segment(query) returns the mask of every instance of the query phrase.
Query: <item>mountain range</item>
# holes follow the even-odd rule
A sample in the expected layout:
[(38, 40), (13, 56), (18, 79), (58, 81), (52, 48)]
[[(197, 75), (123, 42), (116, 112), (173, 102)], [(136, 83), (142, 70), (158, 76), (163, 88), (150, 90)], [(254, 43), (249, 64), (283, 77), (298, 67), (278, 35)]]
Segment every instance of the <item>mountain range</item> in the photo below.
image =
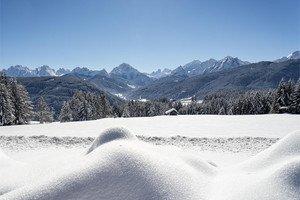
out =
[[(139, 71), (127, 63), (123, 63), (116, 67), (110, 73), (104, 69), (96, 70), (92, 70), (86, 67), (77, 67), (72, 70), (62, 68), (55, 70), (46, 65), (33, 69), (20, 65), (12, 66), (2, 71), (7, 75), (13, 77), (22, 77), (22, 81), (30, 82), (33, 77), (61, 77), (56, 80), (80, 80), (98, 89), (115, 95), (121, 97), (130, 99), (167, 97), (172, 98), (183, 98), (195, 95), (202, 97), (207, 92), (211, 92), (217, 89), (228, 88), (235, 89), (266, 88), (273, 88), (278, 82), (278, 78), (291, 78), (296, 80), (300, 72), (299, 62), (292, 62), (300, 58), (300, 51), (296, 51), (287, 56), (273, 61), (252, 63), (238, 59), (240, 58), (228, 56), (220, 60), (213, 59), (209, 59), (205, 61), (194, 60), (182, 66), (177, 67), (172, 70), (167, 68), (159, 69), (148, 74)], [(279, 74), (278, 69), (282, 70)], [(235, 80), (234, 84), (231, 80)], [(291, 75), (290, 71), (294, 72)], [(264, 70), (269, 69), (269, 71)]]
[(241, 91), (254, 90), (262, 90), (276, 88), (281, 79), (297, 81), (300, 76), (300, 59), (295, 60), (291, 59), (283, 62), (273, 62), (265, 61), (241, 66), (225, 70), (202, 74), (190, 77), (180, 75), (176, 74), (162, 78), (146, 86), (133, 91), (128, 96), (129, 99), (155, 99), (165, 97), (172, 99), (181, 99), (193, 96), (195, 96), (200, 99), (209, 94), (221, 90), (237, 90)]
[[(163, 69), (164, 70), (159, 69), (149, 74), (140, 72), (127, 63), (123, 63), (116, 67), (109, 73), (106, 74), (116, 78), (119, 78), (130, 84), (138, 86), (143, 86), (149, 84), (153, 80), (161, 78), (172, 74), (177, 73), (183, 69), (182, 73), (191, 76), (218, 71), (225, 69), (233, 68), (242, 65), (249, 64), (249, 62), (241, 60), (235, 57), (228, 56), (220, 60), (210, 59), (202, 62), (198, 60), (195, 60), (184, 65), (178, 67), (173, 70), (167, 68)], [(91, 77), (103, 72), (103, 70), (92, 70), (86, 67), (77, 67), (72, 70), (61, 68), (55, 70), (50, 67), (46, 65), (33, 69), (31, 69), (26, 66), (17, 65), (1, 70), (7, 75), (13, 77), (33, 77), (56, 76), (62, 76), (68, 74), (76, 74), (84, 77)]]

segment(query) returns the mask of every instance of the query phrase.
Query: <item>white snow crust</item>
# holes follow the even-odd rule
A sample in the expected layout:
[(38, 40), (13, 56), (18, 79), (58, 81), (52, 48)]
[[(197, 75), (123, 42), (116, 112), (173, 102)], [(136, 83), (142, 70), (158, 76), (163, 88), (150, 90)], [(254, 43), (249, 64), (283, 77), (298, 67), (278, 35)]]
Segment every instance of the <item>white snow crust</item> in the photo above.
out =
[[(19, 170), (13, 182), (1, 182), (1, 194), (0, 199), (10, 200), (15, 199), (29, 200), (34, 199), (42, 200), (55, 199), (83, 199), (87, 200), (98, 199), (109, 199), (113, 200), (126, 199), (171, 199), (236, 200), (240, 199), (253, 200), (263, 199), (268, 200), (296, 200), (300, 198), (300, 132), (294, 132), (289, 134), (270, 147), (247, 160), (242, 163), (223, 167), (204, 159), (200, 155), (171, 146), (160, 147), (138, 140), (135, 135), (126, 130), (119, 128), (113, 128), (101, 132), (90, 147), (87, 154), (83, 151), (74, 158), (70, 159), (61, 166), (57, 165), (55, 168), (50, 166), (46, 169), (38, 170), (8, 158), (4, 153), (0, 154), (1, 163), (17, 166), (27, 172), (22, 174)], [(1, 173), (1, 180), (9, 180), (12, 173)], [(49, 169), (56, 171), (46, 175), (42, 172), (49, 172)], [(0, 171), (3, 172), (4, 165), (0, 165)], [(35, 173), (36, 177), (29, 177)], [(22, 180), (32, 180), (26, 182)]]

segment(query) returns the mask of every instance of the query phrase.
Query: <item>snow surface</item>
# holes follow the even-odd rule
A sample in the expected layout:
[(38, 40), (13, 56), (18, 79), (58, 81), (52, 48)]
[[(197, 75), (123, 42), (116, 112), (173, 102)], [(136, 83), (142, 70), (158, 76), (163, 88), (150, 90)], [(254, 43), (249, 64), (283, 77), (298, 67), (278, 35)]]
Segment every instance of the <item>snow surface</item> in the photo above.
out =
[[(81, 122), (42, 124), (36, 124), (20, 126), (0, 127), (0, 200), (20, 199), (24, 200), (39, 199), (82, 199), (86, 200), (99, 199), (160, 199), (247, 200), (258, 200), (262, 199), (271, 200), (300, 200), (300, 134), (299, 115), (285, 115), (229, 116), (204, 115), (200, 116), (167, 116), (140, 118), (115, 118)], [(127, 129), (111, 127), (126, 127)]]
[(101, 132), (108, 128), (115, 127), (123, 127), (127, 129), (135, 135), (167, 137), (179, 135), (181, 136), (198, 137), (213, 137), (226, 136), (224, 137), (239, 136), (264, 137), (279, 138), (283, 137), (289, 133), (296, 130), (300, 130), (300, 115), (278, 114), (270, 115), (244, 115), (240, 116), (236, 115), (201, 115), (169, 116), (146, 117), (130, 118), (107, 118), (93, 121), (61, 123), (57, 122), (49, 124), (36, 125), (8, 126), (0, 127), (0, 135), (4, 135), (35, 136), (39, 135), (56, 136), (62, 137), (63, 136), (96, 137)]
[[(20, 199), (24, 200), (41, 199), (110, 199), (114, 200), (125, 199), (178, 199), (229, 200), (257, 200), (261, 199), (270, 200), (296, 200), (300, 198), (300, 132), (294, 132), (287, 135), (272, 146), (239, 164), (220, 166), (212, 160), (207, 161), (203, 156), (192, 151), (187, 151), (171, 146), (157, 146), (142, 141), (127, 130), (117, 128), (103, 131), (93, 142), (86, 154), (86, 148), (69, 157), (66, 152), (61, 161), (54, 163), (50, 161), (36, 165), (32, 163), (24, 164), (7, 157), (4, 153), (0, 153), (0, 163), (6, 163), (0, 166), (0, 171), (6, 173), (0, 173), (0, 180), (9, 180), (0, 182), (0, 199)], [(9, 165), (13, 167), (4, 166)]]

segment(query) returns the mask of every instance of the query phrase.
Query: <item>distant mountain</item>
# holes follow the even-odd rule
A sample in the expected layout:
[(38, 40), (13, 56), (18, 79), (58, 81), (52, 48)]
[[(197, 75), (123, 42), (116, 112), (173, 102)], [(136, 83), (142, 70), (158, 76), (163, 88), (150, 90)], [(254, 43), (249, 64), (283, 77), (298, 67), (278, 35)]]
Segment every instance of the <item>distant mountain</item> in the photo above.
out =
[(88, 78), (96, 75), (101, 71), (95, 70), (90, 70), (89, 68), (85, 67), (77, 67), (73, 69), (70, 73), (76, 74), (84, 78)]
[(87, 79), (85, 79), (91, 83), (92, 83), (100, 89), (106, 91), (107, 91), (113, 94), (124, 94), (132, 90), (133, 88), (131, 87), (125, 82), (124, 81), (109, 75), (106, 70), (101, 70), (99, 73), (92, 77)]
[(56, 72), (57, 77), (58, 76), (61, 76), (67, 74), (68, 74), (72, 71), (71, 70), (63, 68), (59, 68)]
[(173, 74), (179, 74), (183, 75), (192, 76), (200, 75), (204, 73), (210, 73), (227, 69), (229, 69), (233, 68), (247, 64), (249, 64), (249, 62), (243, 61), (235, 57), (228, 56), (218, 61), (214, 59), (210, 59), (203, 62), (199, 61), (200, 60), (195, 60), (182, 66), (180, 66), (175, 69), (170, 73)]
[(159, 69), (155, 71), (154, 71), (151, 73), (147, 75), (151, 78), (158, 79), (164, 77), (165, 77), (171, 74), (172, 70), (171, 70), (167, 68), (162, 69), (164, 70)]
[(274, 61), (275, 62), (281, 62), (285, 61), (290, 60), (300, 59), (300, 51), (296, 51), (292, 53), (286, 57), (283, 57)]
[(110, 73), (110, 75), (112, 78), (121, 80), (126, 83), (127, 83), (129, 87), (135, 88), (137, 87), (144, 86), (152, 82), (153, 80), (145, 74), (140, 72), (139, 71), (128, 64), (127, 63), (123, 63), (117, 67), (114, 68)]
[(217, 62), (218, 61), (214, 59), (210, 59), (203, 62), (199, 61), (200, 60), (195, 60), (191, 62), (184, 65), (184, 68), (189, 76), (192, 76), (202, 74), (204, 73), (206, 69), (210, 67), (215, 65)]
[(163, 97), (178, 99), (186, 98), (195, 95), (200, 98), (211, 92), (217, 91), (223, 89), (243, 90), (258, 89), (264, 89), (275, 88), (283, 77), (286, 80), (292, 79), (296, 81), (299, 79), (300, 67), (300, 60), (289, 60), (287, 61), (278, 63), (272, 62), (263, 62), (255, 63), (220, 71), (189, 77), (180, 76), (176, 73), (170, 76), (158, 80), (144, 87), (138, 89), (132, 92), (128, 96), (128, 98), (136, 99), (140, 98), (147, 99), (151, 99)]
[(178, 67), (171, 72), (170, 76), (178, 76), (187, 77), (188, 76), (188, 72), (186, 70), (183, 66), (180, 66)]
[(235, 68), (243, 65), (250, 64), (249, 62), (240, 60), (239, 58), (235, 57), (228, 56), (216, 62), (213, 62), (213, 65), (209, 67), (204, 70), (204, 73), (208, 73), (220, 71)]
[(15, 65), (17, 66), (12, 66), (7, 69), (3, 69), (2, 72), (8, 76), (13, 77), (29, 77), (33, 76), (33, 72), (28, 67), (20, 65)]
[(54, 70), (48, 66), (44, 65), (33, 70), (32, 70), (25, 66), (19, 65), (15, 65), (17, 66), (13, 66), (9, 67), (6, 71), (4, 68), (3, 72), (8, 76), (15, 77), (34, 77), (51, 76), (56, 76), (56, 74), (55, 70)]
[(41, 77), (48, 76), (56, 76), (56, 74), (55, 70), (46, 65), (43, 65), (43, 66), (36, 68), (33, 72), (33, 76)]
[(300, 59), (300, 51), (296, 51), (292, 53), (287, 57), (289, 60), (294, 59)]

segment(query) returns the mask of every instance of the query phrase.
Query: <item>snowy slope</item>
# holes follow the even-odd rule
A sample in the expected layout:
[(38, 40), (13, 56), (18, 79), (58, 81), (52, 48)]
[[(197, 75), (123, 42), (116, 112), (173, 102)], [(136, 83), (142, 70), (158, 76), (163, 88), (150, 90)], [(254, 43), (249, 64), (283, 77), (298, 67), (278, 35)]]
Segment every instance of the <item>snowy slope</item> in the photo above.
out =
[[(207, 161), (197, 154), (172, 147), (159, 147), (139, 141), (131, 132), (120, 129), (110, 129), (101, 133), (88, 150), (83, 151), (76, 159), (69, 159), (69, 163), (53, 168), (50, 175), (43, 175), (41, 171), (37, 171), (33, 168), (26, 168), (28, 173), (19, 173), (10, 183), (10, 192), (2, 191), (5, 195), (0, 196), (0, 200), (20, 199), (24, 200), (35, 199), (41, 200), (56, 199), (83, 199), (87, 200), (98, 199), (109, 199), (113, 200), (126, 199), (175, 199), (224, 200), (237, 200), (241, 199), (248, 200), (295, 200), (300, 198), (299, 180), (300, 176), (300, 132), (295, 132), (288, 135), (271, 147), (248, 160), (240, 164), (224, 167), (216, 165), (213, 161)], [(10, 174), (2, 173), (2, 180), (11, 179)], [(0, 182), (0, 188), (5, 188), (7, 182)], [(1, 162), (7, 162), (7, 157), (1, 156)], [(36, 174), (35, 180), (30, 176), (35, 170)], [(46, 173), (50, 171), (45, 168), (41, 168)], [(28, 179), (26, 182), (19, 181)]]
[(136, 135), (156, 136), (165, 137), (179, 135), (193, 137), (238, 136), (272, 137), (277, 138), (282, 137), (291, 132), (296, 130), (300, 130), (300, 115), (288, 115), (290, 114), (274, 115), (244, 115), (240, 116), (212, 115), (202, 115), (170, 116), (145, 117), (135, 118), (107, 118), (93, 121), (62, 123), (55, 123), (39, 125), (10, 126), (0, 127), (0, 135), (26, 135), (24, 136), (35, 135), (62, 136), (79, 136), (81, 137), (96, 136), (102, 131), (108, 128), (115, 127), (124, 127)]

